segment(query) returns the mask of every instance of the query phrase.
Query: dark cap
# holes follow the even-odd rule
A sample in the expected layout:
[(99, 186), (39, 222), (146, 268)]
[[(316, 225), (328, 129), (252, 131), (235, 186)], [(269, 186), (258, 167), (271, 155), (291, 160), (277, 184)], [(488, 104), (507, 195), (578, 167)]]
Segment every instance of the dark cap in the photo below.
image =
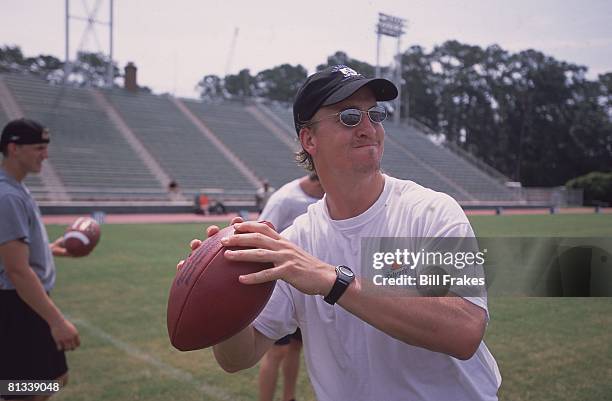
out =
[(39, 123), (30, 119), (22, 118), (20, 119), (12, 120), (4, 127), (0, 141), (0, 150), (3, 152), (9, 143), (24, 144), (50, 143), (50, 138), (48, 130)]
[(387, 101), (396, 98), (398, 94), (397, 88), (391, 81), (380, 78), (366, 78), (351, 68), (344, 65), (335, 65), (318, 72), (310, 76), (299, 90), (296, 96), (293, 107), (294, 124), (297, 133), (299, 134), (300, 128), (312, 118), (319, 108), (337, 103), (348, 98), (364, 86), (368, 86), (373, 92), (377, 101)]

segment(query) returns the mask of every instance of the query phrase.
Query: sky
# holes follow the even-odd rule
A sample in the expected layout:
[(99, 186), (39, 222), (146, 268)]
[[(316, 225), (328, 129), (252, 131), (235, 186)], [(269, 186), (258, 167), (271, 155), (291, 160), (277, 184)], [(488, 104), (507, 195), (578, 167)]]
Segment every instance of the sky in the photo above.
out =
[[(457, 40), (463, 43), (485, 47), (495, 43), (512, 52), (533, 48), (561, 60), (588, 67), (590, 79), (596, 79), (598, 73), (612, 72), (612, 0), (412, 0), (340, 1), (318, 0), (295, 1), (289, 0), (257, 1), (239, 0), (114, 0), (114, 58), (122, 69), (131, 60), (138, 68), (138, 84), (150, 87), (156, 93), (166, 92), (185, 97), (197, 97), (196, 84), (204, 75), (236, 73), (243, 68), (249, 68), (252, 74), (284, 63), (301, 64), (311, 73), (332, 54), (339, 50), (346, 52), (349, 56), (376, 65), (376, 42), (375, 27), (379, 12), (407, 19), (407, 28), (400, 44), (401, 51), (413, 45), (421, 45), (428, 51), (447, 40)], [(0, 46), (19, 45), (26, 56), (51, 54), (63, 60), (65, 52), (65, 0), (0, 0)], [(88, 28), (84, 21), (72, 17), (70, 24), (71, 58), (79, 50), (108, 52), (109, 30), (106, 25), (97, 25), (94, 34), (82, 35)], [(98, 2), (97, 20), (109, 21), (110, 0), (70, 0), (70, 15), (85, 18)], [(380, 59), (382, 65), (390, 64), (397, 46), (395, 38), (382, 37)]]

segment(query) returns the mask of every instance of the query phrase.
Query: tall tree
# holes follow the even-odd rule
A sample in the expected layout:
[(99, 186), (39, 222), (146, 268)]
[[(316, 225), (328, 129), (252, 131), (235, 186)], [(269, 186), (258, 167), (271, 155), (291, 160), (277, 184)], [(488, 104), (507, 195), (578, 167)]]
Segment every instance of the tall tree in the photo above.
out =
[(242, 69), (238, 74), (234, 75), (227, 75), (224, 79), (224, 86), (228, 93), (233, 96), (244, 97), (249, 97), (253, 95), (255, 91), (255, 79), (250, 73), (250, 69)]
[(329, 66), (338, 65), (345, 65), (357, 71), (365, 76), (369, 77), (373, 77), (375, 74), (375, 67), (365, 62), (355, 59), (349, 57), (346, 53), (341, 51), (337, 51), (337, 52), (327, 58), (327, 62), (325, 64), (321, 64), (317, 66), (317, 71), (323, 70)]
[(255, 78), (257, 83), (258, 95), (274, 100), (286, 102), (292, 102), (298, 89), (305, 81), (307, 77), (307, 70), (301, 65), (293, 66), (289, 64), (282, 64), (282, 65), (269, 69), (264, 70), (257, 74)]
[[(71, 72), (68, 80), (82, 86), (104, 87), (106, 83), (107, 69), (109, 62), (109, 58), (101, 53), (85, 52), (79, 52), (76, 59), (71, 68)], [(114, 61), (112, 64), (113, 74), (113, 79), (121, 76), (119, 69)]]
[(216, 75), (206, 75), (200, 80), (196, 86), (196, 90), (198, 90), (202, 99), (210, 101), (211, 100), (223, 99), (225, 97), (224, 93), (225, 91), (224, 84), (222, 79)]
[(0, 72), (23, 72), (25, 65), (25, 60), (22, 52), (19, 46), (4, 46), (0, 48)]

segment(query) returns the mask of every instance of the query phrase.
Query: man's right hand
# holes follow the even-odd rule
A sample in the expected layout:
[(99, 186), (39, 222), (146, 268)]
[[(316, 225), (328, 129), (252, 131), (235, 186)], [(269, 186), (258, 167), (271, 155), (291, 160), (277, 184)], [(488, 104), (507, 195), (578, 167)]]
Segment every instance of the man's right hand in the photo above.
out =
[(80, 339), (79, 334), (77, 329), (71, 322), (64, 318), (63, 318), (57, 322), (50, 325), (51, 334), (56, 344), (57, 350), (71, 351), (75, 349), (80, 346)]

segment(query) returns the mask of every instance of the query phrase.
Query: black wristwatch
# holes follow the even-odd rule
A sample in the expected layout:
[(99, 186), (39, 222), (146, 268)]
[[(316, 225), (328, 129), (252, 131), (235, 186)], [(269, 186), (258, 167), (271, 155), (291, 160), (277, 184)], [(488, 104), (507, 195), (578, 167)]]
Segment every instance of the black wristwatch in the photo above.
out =
[(353, 272), (348, 266), (340, 265), (335, 268), (337, 277), (335, 282), (331, 290), (328, 295), (324, 297), (324, 301), (330, 304), (330, 305), (334, 305), (343, 294), (346, 290), (355, 277)]

